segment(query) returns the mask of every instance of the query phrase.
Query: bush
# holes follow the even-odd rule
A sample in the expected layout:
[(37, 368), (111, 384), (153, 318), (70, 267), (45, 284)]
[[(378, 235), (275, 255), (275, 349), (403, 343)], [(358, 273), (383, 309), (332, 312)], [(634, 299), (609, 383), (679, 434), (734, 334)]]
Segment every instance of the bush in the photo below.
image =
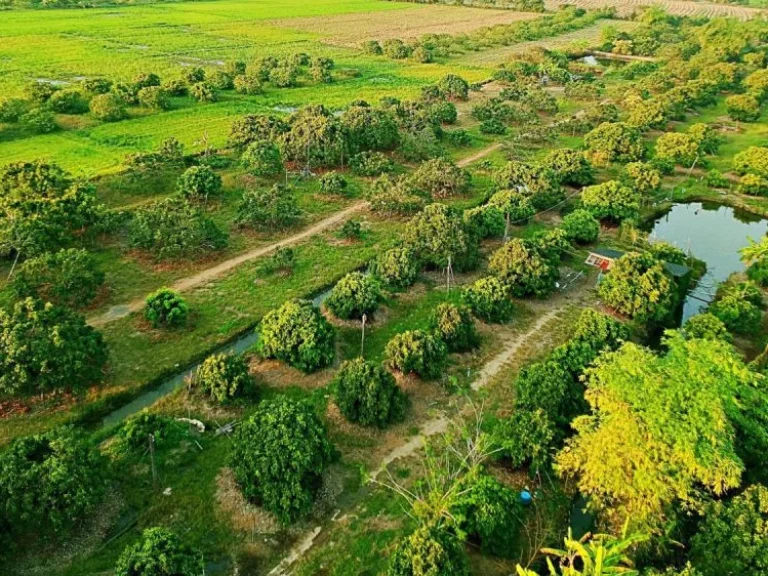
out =
[(530, 412), (542, 410), (546, 413), (547, 417), (553, 424), (562, 429), (567, 429), (573, 417), (579, 413), (583, 402), (583, 389), (575, 383), (572, 377), (557, 361), (549, 360), (548, 361), (530, 364), (521, 369), (515, 383), (515, 408)]
[(743, 194), (757, 196), (768, 196), (768, 179), (754, 174), (744, 174), (739, 180), (737, 191)]
[(183, 543), (178, 536), (169, 530), (157, 527), (143, 530), (140, 540), (124, 550), (118, 559), (115, 570), (115, 576), (202, 576), (205, 572), (204, 567), (203, 556)]
[(477, 347), (479, 343), (479, 337), (470, 314), (469, 308), (465, 306), (460, 306), (450, 303), (441, 303), (437, 307), (430, 320), (430, 330), (444, 342), (450, 352), (466, 352)]
[(47, 103), (54, 112), (62, 114), (81, 114), (88, 111), (88, 104), (84, 99), (80, 92), (73, 90), (62, 90), (54, 93)]
[(112, 81), (102, 78), (87, 78), (82, 80), (80, 84), (81, 89), (86, 93), (95, 95), (108, 93), (112, 87)]
[(768, 179), (768, 147), (763, 147), (751, 146), (735, 155), (733, 161), (733, 170), (740, 174), (754, 174)]
[(49, 531), (60, 534), (88, 515), (101, 500), (104, 493), (105, 481), (103, 474), (105, 464), (97, 451), (89, 446), (86, 440), (69, 429), (60, 429), (41, 434), (15, 439), (0, 455), (0, 514), (12, 533), (21, 534), (31, 532), (35, 539), (43, 538), (45, 533)]
[(50, 83), (46, 82), (33, 81), (25, 86), (24, 93), (27, 98), (28, 99), (37, 104), (44, 104), (51, 98), (53, 94), (59, 90), (57, 87)]
[(523, 224), (535, 215), (536, 211), (529, 198), (515, 190), (510, 189), (508, 190), (502, 190), (493, 194), (488, 202), (488, 207), (496, 208), (501, 212), (505, 220), (505, 228), (507, 220), (511, 224)]
[(334, 342), (335, 338), (334, 329), (309, 301), (294, 299), (286, 302), (280, 307), (267, 313), (262, 320), (260, 328), (260, 339), (257, 346), (259, 353), (266, 358), (273, 358), (283, 361), (296, 368), (307, 373), (329, 366), (333, 361), (335, 354)]
[(168, 110), (171, 106), (171, 102), (168, 98), (168, 94), (164, 89), (159, 86), (149, 86), (146, 88), (142, 88), (136, 96), (140, 104), (146, 108), (150, 108), (154, 110)]
[(258, 177), (273, 177), (282, 173), (284, 168), (281, 154), (277, 145), (267, 139), (250, 143), (241, 156), (241, 163), (244, 169), (249, 173)]
[(89, 108), (91, 113), (96, 119), (107, 122), (114, 122), (127, 118), (127, 112), (124, 101), (118, 96), (112, 93), (107, 93), (94, 96), (89, 103)]
[(385, 40), (382, 44), (382, 48), (383, 54), (392, 59), (402, 60), (408, 58), (413, 50), (409, 46), (405, 45), (403, 41), (399, 39), (394, 38)]
[(66, 249), (53, 253), (49, 252), (37, 257), (24, 261), (17, 270), (13, 278), (12, 287), (19, 298), (31, 297), (59, 305), (75, 308), (87, 306), (95, 298), (105, 279), (105, 275), (98, 267), (94, 258), (84, 249)]
[(448, 143), (454, 146), (459, 147), (465, 147), (470, 145), (472, 141), (470, 134), (464, 129), (455, 129), (444, 132), (444, 137)]
[(404, 289), (414, 284), (418, 275), (420, 268), (420, 264), (415, 254), (409, 247), (397, 247), (388, 250), (379, 256), (374, 263), (372, 269), (372, 273), (380, 280), (390, 288), (399, 289)]
[(642, 195), (647, 195), (659, 190), (662, 182), (662, 177), (659, 171), (650, 164), (641, 162), (633, 162), (626, 165), (625, 169), (627, 176), (631, 182), (633, 188)]
[(53, 113), (42, 108), (32, 108), (20, 118), (20, 123), (28, 130), (36, 134), (47, 134), (56, 131), (59, 127), (55, 120)]
[(336, 317), (344, 319), (360, 319), (365, 315), (372, 315), (378, 307), (381, 297), (379, 286), (373, 276), (358, 272), (351, 272), (338, 281), (325, 301), (325, 305)]
[(234, 88), (233, 76), (227, 72), (220, 70), (216, 70), (208, 76), (207, 80), (211, 87), (216, 90), (230, 90)]
[(206, 76), (205, 70), (199, 67), (185, 67), (182, 71), (182, 77), (186, 83), (190, 85), (202, 82), (205, 80)]
[(274, 87), (281, 88), (295, 87), (298, 74), (298, 69), (290, 64), (284, 63), (274, 68), (269, 73), (269, 81)]
[(539, 409), (532, 412), (516, 409), (509, 417), (496, 423), (491, 434), (493, 444), (498, 450), (497, 457), (508, 461), (513, 468), (519, 468), (528, 464), (534, 473), (549, 465), (551, 458), (551, 452), (555, 442), (555, 427), (544, 410)]
[(242, 396), (250, 394), (253, 390), (253, 381), (249, 373), (248, 365), (242, 355), (228, 354), (216, 354), (208, 357), (197, 369), (193, 383), (212, 400), (223, 403)]
[(366, 426), (384, 427), (403, 418), (406, 405), (406, 397), (397, 385), (393, 376), (381, 367), (366, 361), (360, 357), (342, 364), (332, 383), (335, 401), (341, 412), (349, 421)]
[(183, 79), (171, 79), (164, 82), (161, 87), (165, 91), (168, 96), (175, 96), (179, 97), (188, 95), (188, 87), (186, 83)]
[(564, 148), (566, 149), (551, 150), (543, 160), (543, 164), (554, 172), (562, 184), (567, 184), (575, 186), (583, 186), (591, 184), (594, 180), (594, 171), (591, 164), (586, 158), (582, 152), (575, 150)]
[(260, 404), (254, 413), (236, 431), (230, 458), (230, 465), (245, 497), (257, 503), (277, 516), (282, 523), (287, 524), (305, 515), (311, 510), (313, 499), (321, 484), (322, 475), (331, 460), (332, 450), (325, 428), (308, 404), (283, 397)]
[(394, 168), (394, 164), (389, 157), (380, 152), (370, 151), (364, 151), (352, 157), (350, 161), (350, 166), (353, 172), (360, 176), (374, 177), (386, 173), (392, 172)]
[(706, 312), (691, 316), (682, 327), (682, 331), (687, 338), (695, 339), (716, 340), (721, 340), (729, 342), (733, 339), (723, 322), (713, 314)]
[(24, 101), (20, 99), (6, 99), (0, 102), (0, 123), (17, 123), (26, 111), (26, 105)]
[(668, 162), (684, 166), (691, 166), (697, 159), (700, 154), (699, 146), (696, 140), (688, 134), (673, 132), (670, 132), (660, 135), (656, 142), (655, 149), (655, 158), (659, 160)]
[(416, 187), (440, 199), (459, 194), (463, 194), (468, 191), (471, 180), (469, 173), (458, 167), (451, 162), (440, 158), (436, 158), (425, 162), (412, 174), (412, 181)]
[(151, 412), (145, 409), (138, 414), (128, 418), (120, 428), (117, 435), (122, 444), (131, 451), (137, 452), (146, 450), (149, 445), (149, 436), (152, 435), (154, 444), (159, 446), (163, 445), (168, 438), (172, 427), (176, 424), (170, 417)]
[(275, 141), (290, 128), (285, 121), (277, 117), (268, 115), (247, 115), (234, 121), (231, 127), (228, 139), (228, 145), (243, 151), (251, 143), (264, 140)]
[(561, 227), (570, 241), (582, 244), (587, 244), (596, 242), (599, 236), (600, 230), (600, 226), (599, 221), (592, 216), (591, 212), (585, 209), (578, 209), (563, 218)]
[(465, 210), (463, 216), (465, 227), (474, 235), (480, 239), (499, 237), (503, 234), (506, 228), (505, 216), (503, 212), (495, 206), (486, 205)]
[(726, 108), (728, 114), (733, 120), (745, 122), (756, 122), (760, 117), (760, 102), (754, 97), (747, 94), (738, 94), (730, 96), (725, 99)]
[(508, 286), (512, 294), (519, 297), (532, 295), (541, 296), (550, 294), (555, 288), (555, 283), (559, 276), (558, 268), (542, 253), (534, 242), (517, 238), (513, 238), (492, 254), (489, 263), (489, 271), (497, 277)]
[(170, 198), (141, 209), (137, 210), (129, 226), (129, 242), (131, 246), (149, 251), (159, 260), (170, 258), (176, 258), (205, 251), (222, 249), (227, 243), (227, 237), (210, 218), (197, 208), (182, 199)]
[(383, 51), (381, 46), (379, 42), (375, 40), (369, 40), (362, 43), (361, 47), (364, 53), (370, 55), (382, 55)]
[(363, 229), (361, 223), (356, 220), (346, 220), (342, 226), (339, 231), (339, 237), (348, 240), (357, 240), (361, 238), (363, 233)]
[(642, 158), (644, 151), (639, 131), (625, 123), (617, 122), (604, 122), (585, 135), (584, 142), (594, 161), (601, 164), (612, 161), (625, 162), (637, 161)]
[(425, 525), (418, 528), (409, 536), (402, 539), (395, 550), (387, 574), (389, 576), (469, 576), (465, 553), (460, 541), (452, 534), (445, 529), (431, 525)]
[(442, 204), (431, 204), (411, 219), (405, 227), (403, 234), (403, 241), (414, 250), (425, 263), (441, 268), (447, 267), (449, 261), (456, 270), (471, 269), (476, 264), (477, 254), (477, 248), (476, 239), (466, 232), (461, 215), (450, 207)]
[(152, 323), (153, 327), (164, 327), (173, 328), (182, 326), (186, 323), (188, 315), (188, 307), (184, 299), (176, 292), (167, 288), (162, 288), (157, 291), (149, 295), (146, 299), (145, 318)]
[(762, 318), (762, 313), (759, 307), (752, 302), (743, 298), (738, 294), (734, 292), (727, 292), (709, 306), (709, 312), (723, 323), (730, 332), (748, 335), (757, 333), (760, 329)]
[(511, 489), (488, 474), (482, 474), (476, 479), (470, 480), (471, 484), (464, 488), (464, 492), (456, 506), (456, 516), (462, 519), (461, 527), (471, 541), (479, 542), (482, 552), (502, 557), (509, 557), (513, 554), (518, 537), (518, 532), (522, 525), (523, 510), (517, 494)]
[(447, 361), (448, 350), (445, 344), (437, 337), (423, 330), (409, 330), (404, 332), (397, 334), (387, 343), (385, 351), (390, 367), (404, 374), (414, 373), (425, 379), (434, 379), (441, 376)]
[(344, 176), (334, 171), (331, 171), (324, 174), (320, 177), (320, 191), (325, 194), (332, 195), (343, 195), (348, 185), (348, 183)]
[(675, 285), (665, 272), (664, 265), (648, 253), (627, 253), (614, 262), (609, 272), (599, 284), (598, 294), (605, 304), (630, 318), (646, 321), (650, 320), (661, 321), (667, 318), (674, 308), (675, 302)]
[(0, 309), (0, 392), (11, 395), (21, 393), (43, 393), (56, 390), (85, 388), (101, 381), (107, 358), (107, 348), (100, 333), (86, 324), (82, 316), (69, 309), (27, 298), (15, 303), (10, 310)]
[(628, 219), (633, 220), (639, 216), (640, 200), (639, 193), (626, 186), (621, 185), (618, 181), (612, 180), (584, 188), (581, 197), (583, 206), (596, 218), (603, 220), (609, 220), (617, 222)]
[(240, 94), (251, 95), (261, 94), (263, 91), (261, 80), (259, 75), (249, 72), (248, 73), (236, 75), (233, 81), (233, 86), (236, 92)]
[(220, 176), (206, 165), (189, 167), (179, 178), (177, 182), (177, 190), (179, 194), (188, 200), (207, 202), (210, 196), (216, 196), (220, 193), (222, 186), (222, 181)]
[(190, 85), (188, 91), (190, 96), (199, 102), (206, 103), (217, 102), (217, 97), (213, 87), (208, 82), (199, 82)]
[(437, 84), (438, 87), (448, 100), (468, 100), (469, 86), (468, 82), (459, 76), (452, 74), (446, 74)]
[(513, 304), (509, 298), (509, 287), (495, 276), (489, 276), (479, 279), (465, 289), (462, 295), (464, 301), (475, 316), (487, 322), (494, 323), (504, 323), (511, 319), (513, 311)]
[(280, 229), (292, 226), (300, 219), (302, 214), (295, 196), (292, 191), (281, 185), (277, 184), (269, 188), (259, 188), (246, 190), (239, 205), (235, 222), (238, 226), (259, 228)]

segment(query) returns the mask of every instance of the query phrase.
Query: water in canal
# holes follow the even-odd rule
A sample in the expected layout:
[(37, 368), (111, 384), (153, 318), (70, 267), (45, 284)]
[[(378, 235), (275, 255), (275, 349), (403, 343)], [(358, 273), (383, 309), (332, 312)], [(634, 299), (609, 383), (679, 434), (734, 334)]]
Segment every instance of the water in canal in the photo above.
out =
[(745, 267), (740, 259), (739, 250), (748, 245), (748, 237), (758, 241), (768, 230), (768, 221), (760, 217), (719, 204), (711, 203), (692, 202), (675, 204), (668, 212), (654, 221), (650, 230), (652, 240), (665, 240), (706, 263), (707, 272), (690, 291), (684, 303), (683, 314), (683, 321), (701, 311), (712, 298), (717, 286), (735, 272), (744, 271)]

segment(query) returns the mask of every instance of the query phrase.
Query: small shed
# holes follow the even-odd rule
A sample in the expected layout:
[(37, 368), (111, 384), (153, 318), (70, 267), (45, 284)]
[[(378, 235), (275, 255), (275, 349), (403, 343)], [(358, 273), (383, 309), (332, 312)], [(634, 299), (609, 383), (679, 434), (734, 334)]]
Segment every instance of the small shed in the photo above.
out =
[[(588, 265), (598, 268), (604, 273), (610, 269), (614, 261), (624, 255), (625, 252), (609, 248), (597, 248), (590, 252), (585, 262)], [(667, 272), (678, 281), (688, 278), (692, 271), (690, 267), (665, 261), (664, 266)]]

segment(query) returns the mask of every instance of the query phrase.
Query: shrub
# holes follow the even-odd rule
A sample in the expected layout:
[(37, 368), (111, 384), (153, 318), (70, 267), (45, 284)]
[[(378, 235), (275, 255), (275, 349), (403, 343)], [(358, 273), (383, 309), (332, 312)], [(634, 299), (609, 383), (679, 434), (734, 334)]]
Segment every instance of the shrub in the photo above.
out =
[(265, 140), (275, 141), (288, 130), (288, 125), (281, 119), (277, 117), (268, 115), (247, 115), (234, 121), (230, 130), (228, 141), (229, 145), (238, 149), (243, 150), (251, 143)]
[(526, 296), (530, 295), (543, 296), (553, 292), (559, 273), (557, 267), (542, 253), (532, 241), (517, 238), (513, 238), (492, 254), (489, 263), (489, 271), (497, 277), (508, 286), (512, 294), (516, 296)]
[(756, 122), (760, 117), (760, 102), (754, 97), (747, 94), (738, 94), (727, 97), (725, 102), (728, 115), (734, 120), (745, 122)]
[(413, 50), (409, 46), (405, 45), (403, 41), (399, 39), (394, 38), (385, 40), (382, 44), (382, 48), (383, 54), (392, 59), (396, 59), (400, 60), (408, 58)]
[(221, 177), (217, 174), (208, 166), (202, 165), (188, 168), (179, 178), (177, 182), (177, 190), (180, 195), (189, 200), (207, 202), (210, 196), (215, 196), (220, 193), (222, 185)]
[(431, 204), (411, 219), (405, 227), (403, 234), (403, 241), (415, 251), (423, 261), (434, 266), (442, 268), (448, 265), (449, 259), (456, 270), (468, 269), (475, 265), (477, 248), (475, 239), (466, 233), (461, 215), (448, 206), (441, 204)]
[(488, 202), (488, 206), (499, 210), (502, 214), (505, 220), (512, 224), (520, 224), (524, 223), (534, 215), (536, 211), (529, 198), (519, 192), (511, 190), (502, 190), (493, 194)]
[(0, 309), (0, 391), (10, 395), (20, 393), (43, 393), (55, 390), (75, 388), (85, 388), (101, 380), (107, 359), (107, 348), (100, 333), (86, 324), (82, 316), (69, 309), (27, 298), (15, 303), (10, 310)]
[(230, 458), (230, 465), (245, 497), (259, 504), (276, 515), (282, 523), (287, 524), (305, 515), (310, 511), (314, 497), (321, 484), (322, 475), (331, 460), (332, 450), (325, 428), (308, 404), (283, 397), (260, 404), (254, 413), (236, 431)]
[(342, 226), (339, 231), (339, 237), (348, 240), (359, 240), (362, 236), (363, 230), (362, 226), (360, 222), (356, 220), (346, 220)]
[(411, 215), (423, 210), (427, 203), (424, 194), (411, 188), (407, 179), (402, 177), (398, 179), (394, 179), (387, 176), (382, 176), (374, 182), (369, 191), (369, 201), (372, 212), (381, 213), (388, 215)]
[(308, 301), (294, 299), (286, 302), (280, 307), (267, 313), (262, 320), (260, 328), (260, 339), (257, 346), (259, 353), (266, 358), (273, 358), (283, 361), (306, 373), (329, 366), (333, 361), (335, 354), (334, 344), (335, 336), (334, 329), (315, 307)]
[(37, 257), (24, 261), (17, 270), (13, 278), (12, 287), (19, 298), (31, 297), (64, 306), (75, 308), (86, 306), (96, 297), (99, 289), (104, 283), (105, 275), (98, 267), (94, 258), (84, 249), (66, 249), (53, 253), (49, 252)]
[(551, 422), (562, 429), (567, 429), (573, 417), (579, 413), (582, 404), (583, 390), (575, 384), (572, 377), (557, 361), (550, 360), (531, 364), (521, 369), (515, 383), (515, 408), (530, 412), (538, 410), (543, 410)]
[(186, 96), (188, 93), (188, 87), (186, 83), (183, 79), (171, 79), (164, 82), (161, 86), (168, 96), (178, 96), (176, 97)]
[(446, 364), (448, 352), (445, 344), (437, 337), (423, 330), (409, 330), (404, 332), (397, 334), (387, 343), (385, 351), (390, 367), (404, 374), (414, 373), (425, 379), (434, 379), (440, 377)]
[(373, 265), (372, 270), (374, 275), (390, 288), (399, 289), (404, 289), (414, 284), (418, 275), (420, 268), (420, 264), (414, 252), (408, 247), (396, 247), (386, 251), (377, 258)]
[(167, 416), (147, 411), (146, 409), (137, 414), (132, 416), (126, 420), (119, 430), (117, 436), (124, 446), (133, 451), (142, 451), (146, 450), (149, 444), (149, 436), (152, 435), (155, 445), (161, 445), (165, 442), (169, 435), (174, 422)]
[(375, 40), (369, 40), (362, 43), (361, 47), (364, 53), (370, 55), (382, 55), (383, 51), (381, 46), (379, 42)]
[(625, 170), (627, 176), (631, 182), (633, 188), (642, 195), (650, 194), (659, 190), (662, 182), (662, 177), (659, 171), (650, 164), (641, 162), (633, 162), (626, 165)]
[(437, 84), (438, 87), (448, 100), (468, 100), (469, 86), (468, 82), (459, 76), (452, 74), (446, 74)]
[(249, 72), (248, 73), (236, 75), (233, 81), (233, 86), (236, 92), (240, 94), (251, 95), (261, 94), (263, 90), (261, 80), (259, 75)]
[(36, 134), (47, 134), (56, 131), (59, 127), (55, 120), (53, 113), (42, 108), (32, 108), (20, 118), (20, 123), (28, 130)]
[(233, 76), (227, 72), (219, 69), (208, 75), (207, 81), (214, 90), (230, 90), (234, 88)]
[(758, 332), (761, 326), (762, 314), (760, 308), (752, 302), (741, 297), (737, 293), (731, 292), (727, 292), (709, 306), (709, 312), (723, 323), (729, 331), (739, 334), (754, 334)]
[(0, 122), (5, 123), (17, 123), (26, 111), (26, 105), (24, 101), (20, 99), (6, 99), (0, 102)]
[(102, 78), (87, 78), (82, 80), (80, 84), (81, 89), (86, 93), (95, 95), (108, 93), (112, 87), (112, 81)]
[(184, 299), (176, 292), (167, 288), (162, 288), (157, 291), (149, 295), (146, 299), (145, 318), (152, 323), (153, 327), (168, 327), (170, 328), (182, 326), (186, 323), (188, 315), (188, 307)]
[(269, 80), (272, 85), (278, 88), (284, 88), (295, 87), (298, 73), (298, 69), (294, 66), (288, 63), (284, 63), (274, 68), (269, 73)]
[(249, 394), (253, 391), (253, 382), (249, 372), (247, 363), (242, 355), (228, 354), (216, 354), (208, 357), (197, 369), (193, 384), (212, 399), (220, 403), (224, 403), (241, 396)]
[(340, 117), (341, 129), (344, 135), (345, 143), (351, 153), (355, 154), (361, 151), (372, 150), (390, 150), (395, 148), (399, 141), (398, 127), (394, 114), (390, 111), (372, 108), (367, 105), (350, 105)]
[(393, 376), (381, 367), (360, 358), (343, 363), (334, 378), (332, 385), (336, 404), (347, 420), (366, 426), (384, 427), (388, 424), (402, 419), (406, 405), (406, 397), (397, 385)]
[(46, 82), (33, 81), (25, 86), (24, 91), (25, 96), (34, 103), (39, 104), (44, 104), (51, 98), (53, 94), (59, 90), (57, 87), (50, 83)]
[(185, 67), (182, 71), (182, 77), (186, 83), (191, 85), (205, 81), (206, 75), (205, 70), (199, 67)]
[(479, 239), (483, 239), (501, 236), (504, 232), (506, 227), (505, 216), (503, 212), (495, 206), (486, 205), (465, 210), (463, 214), (464, 223), (466, 228)]
[(497, 457), (507, 460), (514, 469), (527, 465), (535, 472), (549, 465), (551, 458), (551, 450), (554, 445), (556, 432), (555, 427), (544, 410), (538, 409), (533, 412), (517, 409), (507, 418), (499, 421), (494, 425), (491, 435), (494, 446), (498, 449)]
[(81, 114), (88, 111), (88, 103), (85, 101), (80, 92), (73, 90), (62, 90), (54, 93), (47, 103), (54, 112), (62, 114)]
[(625, 162), (638, 161), (643, 155), (644, 151), (639, 131), (625, 123), (617, 122), (604, 122), (585, 135), (584, 142), (594, 161), (604, 163), (612, 161)]
[(733, 170), (742, 175), (749, 173), (768, 178), (768, 147), (763, 147), (751, 146), (735, 155), (733, 161)]
[(425, 162), (413, 173), (412, 178), (416, 187), (431, 194), (433, 197), (442, 198), (467, 192), (469, 188), (471, 179), (469, 173), (460, 168), (451, 162), (440, 158), (436, 158)]
[(281, 154), (278, 146), (272, 142), (267, 140), (261, 140), (249, 144), (241, 156), (241, 163), (244, 169), (249, 173), (258, 177), (273, 177), (282, 173), (284, 168)]
[(462, 129), (455, 129), (444, 132), (444, 137), (448, 143), (454, 146), (459, 147), (465, 147), (470, 145), (472, 141), (470, 134), (466, 130)]
[(245, 74), (247, 70), (247, 66), (246, 62), (238, 60), (231, 60), (233, 61), (228, 61), (225, 65), (224, 71), (232, 77)]
[(591, 164), (586, 158), (582, 152), (575, 150), (565, 148), (563, 149), (553, 150), (547, 154), (542, 163), (554, 172), (561, 183), (576, 186), (583, 186), (591, 184), (594, 180), (594, 171)]
[(190, 85), (188, 91), (189, 95), (199, 102), (206, 103), (216, 102), (218, 98), (213, 86), (207, 82), (199, 82)]
[(277, 184), (269, 188), (259, 188), (246, 190), (239, 205), (235, 222), (239, 226), (248, 227), (278, 229), (290, 227), (296, 223), (301, 217), (301, 211), (295, 196), (291, 190), (281, 185)]
[(371, 315), (378, 308), (381, 297), (379, 286), (373, 276), (359, 272), (352, 272), (343, 277), (333, 288), (325, 302), (325, 306), (338, 318), (347, 319), (353, 318), (360, 319), (365, 315)]
[(182, 199), (170, 198), (141, 209), (137, 210), (129, 226), (129, 242), (132, 247), (148, 250), (159, 260), (184, 256), (205, 251), (222, 249), (227, 243), (226, 234), (221, 231), (210, 218), (197, 208)]
[(446, 345), (450, 352), (466, 352), (477, 347), (479, 343), (479, 337), (476, 330), (468, 307), (460, 306), (450, 303), (441, 303), (437, 307), (430, 320), (430, 328)]
[(469, 572), (464, 549), (457, 537), (445, 529), (435, 525), (425, 525), (418, 528), (410, 535), (399, 542), (393, 554), (387, 574), (389, 576), (468, 576)]
[(142, 88), (137, 95), (138, 102), (144, 107), (157, 110), (166, 110), (170, 108), (170, 101), (167, 94), (164, 89), (158, 86), (149, 86), (151, 87)]
[(324, 174), (320, 177), (320, 191), (325, 194), (332, 195), (343, 195), (348, 185), (348, 183), (344, 176), (334, 171), (331, 171)]
[(143, 530), (140, 540), (124, 550), (118, 559), (115, 570), (115, 576), (173, 576), (177, 575), (192, 576), (202, 576), (205, 572), (202, 554), (198, 553), (182, 542), (176, 534), (164, 528), (157, 527)]
[(91, 448), (84, 438), (67, 428), (15, 439), (0, 455), (0, 510), (4, 521), (13, 533), (23, 534), (32, 531), (36, 538), (42, 538), (47, 530), (60, 534), (88, 515), (101, 500), (104, 493), (105, 481), (103, 474), (105, 465), (97, 450)]
[(91, 113), (96, 119), (107, 122), (112, 122), (122, 120), (127, 117), (127, 113), (124, 102), (118, 95), (111, 93), (107, 93), (94, 96), (89, 103), (89, 108)]
[(519, 530), (522, 526), (522, 506), (515, 492), (488, 474), (482, 474), (476, 479), (470, 480), (456, 506), (458, 518), (462, 518), (461, 527), (470, 540), (478, 542), (483, 552), (502, 557), (509, 557), (513, 554)]
[(365, 151), (354, 155), (350, 161), (350, 166), (353, 172), (357, 175), (371, 177), (378, 176), (382, 174), (392, 172), (394, 168), (394, 164), (389, 157), (380, 152), (370, 151)]
[(768, 179), (754, 174), (744, 174), (739, 180), (737, 191), (743, 194), (757, 196), (768, 196)]
[(691, 316), (682, 327), (682, 331), (687, 338), (711, 340), (722, 340), (730, 342), (732, 338), (723, 322), (713, 314), (706, 312)]
[(669, 132), (661, 135), (657, 140), (655, 147), (655, 157), (660, 160), (685, 166), (691, 166), (696, 160), (700, 153), (699, 146), (696, 140), (688, 134), (673, 132)]
[(513, 304), (509, 298), (509, 287), (495, 276), (490, 276), (479, 279), (465, 289), (462, 295), (463, 299), (475, 316), (487, 322), (494, 323), (504, 323), (511, 319), (513, 311)]
[(628, 219), (634, 220), (639, 216), (640, 198), (638, 192), (626, 186), (621, 185), (618, 181), (611, 180), (606, 182), (584, 188), (581, 197), (583, 206), (596, 218), (603, 220), (609, 220), (618, 222)]
[(563, 218), (561, 227), (570, 241), (585, 244), (596, 242), (600, 232), (600, 226), (599, 221), (594, 218), (589, 210), (582, 209), (578, 209)]
[(609, 272), (599, 284), (598, 293), (605, 304), (630, 318), (646, 321), (651, 320), (662, 321), (672, 312), (675, 302), (675, 286), (665, 272), (663, 264), (649, 254), (627, 253), (614, 262)]

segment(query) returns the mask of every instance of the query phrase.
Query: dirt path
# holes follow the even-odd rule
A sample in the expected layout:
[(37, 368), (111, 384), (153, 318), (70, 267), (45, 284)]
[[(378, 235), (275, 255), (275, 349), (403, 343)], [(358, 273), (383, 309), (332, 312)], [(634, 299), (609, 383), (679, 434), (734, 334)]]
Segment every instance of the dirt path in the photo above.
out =
[[(340, 223), (367, 206), (367, 202), (360, 201), (324, 219), (294, 235), (279, 241), (244, 253), (202, 271), (192, 276), (181, 279), (172, 284), (170, 288), (177, 291), (186, 291), (196, 287), (220, 276), (242, 264), (271, 253), (277, 248), (295, 244), (327, 230)], [(146, 299), (141, 298), (122, 305), (113, 306), (106, 312), (98, 316), (89, 318), (88, 323), (95, 327), (103, 326), (111, 322), (143, 309)]]
[(501, 149), (503, 143), (496, 143), (483, 149), (476, 153), (472, 155), (462, 159), (457, 162), (457, 166), (461, 167), (465, 167), (489, 155), (497, 150)]

